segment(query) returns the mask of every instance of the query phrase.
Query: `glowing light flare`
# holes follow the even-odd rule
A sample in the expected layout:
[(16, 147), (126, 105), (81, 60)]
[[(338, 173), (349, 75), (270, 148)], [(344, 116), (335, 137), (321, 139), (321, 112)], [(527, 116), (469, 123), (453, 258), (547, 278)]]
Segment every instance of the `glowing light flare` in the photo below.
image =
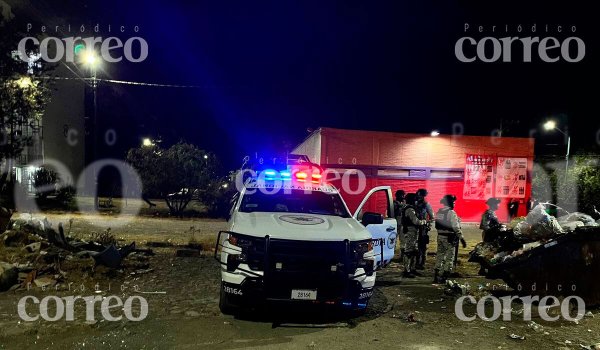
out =
[(545, 122), (543, 126), (545, 130), (550, 131), (556, 129), (557, 126), (556, 121), (552, 120), (547, 120), (549, 121)]
[(86, 50), (82, 52), (82, 59), (83, 63), (91, 67), (95, 67), (99, 64), (100, 60), (99, 60), (98, 56), (94, 50)]

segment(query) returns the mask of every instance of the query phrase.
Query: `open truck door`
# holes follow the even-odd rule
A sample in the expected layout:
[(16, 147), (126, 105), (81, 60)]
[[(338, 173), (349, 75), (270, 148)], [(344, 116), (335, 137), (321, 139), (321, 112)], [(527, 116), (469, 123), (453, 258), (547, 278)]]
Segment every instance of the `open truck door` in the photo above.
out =
[[(360, 204), (354, 214), (354, 218), (361, 222), (371, 234), (374, 241), (376, 251), (381, 249), (380, 244), (383, 244), (383, 256), (377, 253), (375, 263), (376, 268), (380, 268), (389, 264), (394, 256), (395, 247), (398, 235), (397, 230), (397, 223), (394, 212), (392, 191), (390, 186), (381, 186), (373, 188), (369, 191)], [(381, 200), (382, 197), (385, 198), (386, 209), (380, 208), (374, 211), (363, 211), (363, 209), (369, 201)]]

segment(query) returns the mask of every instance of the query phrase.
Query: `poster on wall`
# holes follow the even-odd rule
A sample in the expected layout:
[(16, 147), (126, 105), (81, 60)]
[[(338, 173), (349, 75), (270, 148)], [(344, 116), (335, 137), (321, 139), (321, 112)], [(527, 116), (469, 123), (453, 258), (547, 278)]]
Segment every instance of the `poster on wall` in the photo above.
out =
[(463, 199), (484, 200), (493, 196), (493, 178), (494, 168), (496, 161), (496, 157), (491, 155), (473, 155), (467, 154), (466, 159), (463, 195)]
[(501, 198), (525, 198), (527, 178), (527, 158), (498, 157), (497, 160), (496, 179), (495, 196)]

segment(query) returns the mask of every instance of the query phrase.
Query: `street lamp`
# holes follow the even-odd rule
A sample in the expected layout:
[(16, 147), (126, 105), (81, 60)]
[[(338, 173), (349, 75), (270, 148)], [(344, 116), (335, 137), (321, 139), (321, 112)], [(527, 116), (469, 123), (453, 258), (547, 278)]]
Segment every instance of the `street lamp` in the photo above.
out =
[(150, 147), (154, 146), (154, 144), (150, 138), (144, 138), (142, 141), (142, 146), (146, 147)]
[(568, 134), (557, 127), (557, 122), (553, 120), (549, 120), (545, 122), (543, 126), (545, 130), (550, 131), (557, 130), (567, 138), (567, 147), (565, 161), (566, 159), (565, 176), (565, 182), (566, 182), (568, 178), (569, 158), (570, 152), (571, 138)]
[[(97, 139), (98, 137), (97, 126), (97, 68), (101, 62), (96, 52), (91, 48), (82, 52), (82, 63), (90, 69), (91, 77), (91, 85), (93, 93), (93, 160), (95, 163), (97, 156)], [(99, 209), (98, 188), (98, 175), (95, 166), (93, 170), (94, 175), (95, 187), (94, 205), (95, 209)]]

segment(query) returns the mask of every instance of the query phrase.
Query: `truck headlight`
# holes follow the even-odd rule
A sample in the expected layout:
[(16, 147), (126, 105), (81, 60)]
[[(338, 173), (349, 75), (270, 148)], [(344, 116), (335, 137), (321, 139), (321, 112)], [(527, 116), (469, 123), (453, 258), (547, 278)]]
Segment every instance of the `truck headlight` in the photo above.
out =
[(238, 249), (231, 249), (227, 256), (227, 270), (231, 272), (235, 271), (241, 263), (248, 263), (248, 259), (247, 255), (250, 250), (252, 246), (252, 240), (245, 238), (232, 234), (230, 234), (227, 239), (229, 244)]
[(356, 243), (354, 250), (357, 263), (357, 268), (363, 268), (367, 274), (367, 275), (371, 275), (374, 269), (374, 242), (371, 240), (363, 242)]
[(238, 254), (228, 254), (227, 257), (227, 269), (230, 273), (231, 272), (235, 271), (241, 263), (245, 263), (247, 262), (247, 258), (246, 254), (242, 253)]
[(374, 247), (374, 244), (372, 240), (368, 240), (370, 241), (362, 242), (358, 243), (355, 248), (355, 251), (358, 257), (362, 258), (365, 254), (371, 251), (373, 251)]

